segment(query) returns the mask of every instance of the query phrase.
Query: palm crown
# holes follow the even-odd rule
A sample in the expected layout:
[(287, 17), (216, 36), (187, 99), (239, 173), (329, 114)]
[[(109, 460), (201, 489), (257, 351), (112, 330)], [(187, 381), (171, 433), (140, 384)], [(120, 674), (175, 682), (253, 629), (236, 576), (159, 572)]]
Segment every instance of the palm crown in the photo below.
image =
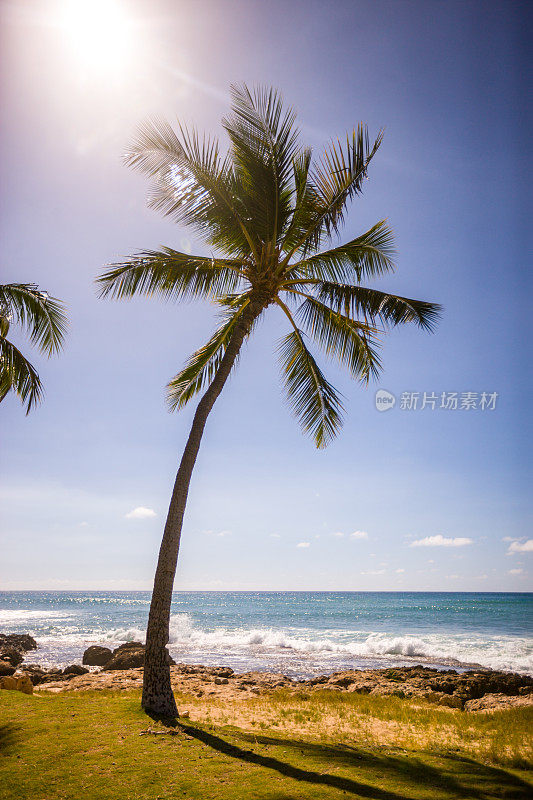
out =
[(43, 397), (43, 388), (37, 371), (14, 344), (7, 339), (11, 324), (15, 322), (28, 332), (31, 343), (48, 357), (61, 349), (67, 322), (62, 303), (41, 290), (34, 284), (0, 284), (0, 403), (10, 391), (14, 391), (26, 407), (27, 414)]
[(170, 409), (180, 408), (213, 380), (236, 329), (243, 326), (247, 337), (268, 306), (277, 304), (289, 322), (289, 332), (281, 339), (277, 349), (289, 402), (304, 430), (312, 434), (318, 447), (325, 447), (341, 426), (343, 407), (337, 391), (325, 377), (308, 345), (312, 342), (347, 368), (353, 377), (365, 382), (380, 373), (379, 338), (387, 327), (409, 322), (431, 331), (440, 311), (439, 305), (390, 294), (360, 285), (362, 281), (393, 270), (392, 232), (384, 220), (351, 241), (331, 248), (331, 241), (340, 231), (349, 201), (361, 192), (370, 162), (381, 144), (382, 132), (373, 143), (362, 123), (343, 141), (333, 141), (318, 160), (313, 160), (311, 150), (300, 145), (293, 109), (286, 110), (277, 91), (232, 86), (232, 114), (222, 122), (231, 144), (224, 156), (217, 141), (180, 126), (177, 134), (166, 121), (154, 120), (143, 124), (126, 157), (128, 164), (155, 178), (149, 204), (177, 221), (192, 226), (220, 256), (192, 256), (169, 248), (143, 251), (112, 267), (99, 278), (100, 294), (122, 299), (136, 294), (159, 295), (169, 299), (210, 298), (220, 307), (220, 324), (208, 342), (191, 356), (185, 366), (167, 385)]

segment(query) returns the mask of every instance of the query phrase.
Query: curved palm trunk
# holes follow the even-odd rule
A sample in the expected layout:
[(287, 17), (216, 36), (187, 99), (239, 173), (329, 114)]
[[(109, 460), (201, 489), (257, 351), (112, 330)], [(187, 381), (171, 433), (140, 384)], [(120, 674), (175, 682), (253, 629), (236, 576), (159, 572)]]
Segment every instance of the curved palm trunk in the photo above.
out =
[(142, 704), (144, 709), (166, 717), (175, 717), (178, 713), (171, 686), (168, 650), (170, 609), (183, 520), (192, 472), (195, 464), (207, 418), (229, 375), (245, 338), (249, 332), (254, 320), (265, 306), (254, 306), (250, 303), (237, 324), (214, 379), (198, 404), (191, 429), (176, 477), (161, 545), (155, 577), (147, 629)]

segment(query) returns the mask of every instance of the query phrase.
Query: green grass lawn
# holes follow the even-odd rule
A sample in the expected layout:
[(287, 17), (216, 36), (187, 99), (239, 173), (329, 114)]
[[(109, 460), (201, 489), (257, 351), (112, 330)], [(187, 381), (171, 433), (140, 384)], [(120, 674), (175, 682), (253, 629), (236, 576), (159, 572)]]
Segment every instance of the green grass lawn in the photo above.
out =
[[(234, 708), (240, 725), (212, 722), (220, 710), (215, 700), (210, 708), (210, 699), (180, 698), (181, 708), (186, 704), (191, 717), (168, 729), (141, 712), (138, 693), (72, 693), (29, 696), (10, 691), (0, 691), (0, 798), (107, 800), (134, 800), (180, 798), (191, 800), (295, 800), (350, 797), (383, 800), (533, 798), (532, 773), (516, 749), (522, 740), (525, 752), (532, 721), (531, 709), (513, 709), (490, 715), (466, 715), (460, 712), (417, 708), (397, 698), (346, 697), (323, 693), (311, 698), (277, 694), (274, 698), (248, 698)], [(504, 741), (515, 736), (514, 748), (505, 755)], [(232, 707), (227, 705), (224, 711), (231, 723)], [(424, 730), (423, 738), (413, 738), (418, 730)], [(335, 729), (334, 719), (346, 721)]]

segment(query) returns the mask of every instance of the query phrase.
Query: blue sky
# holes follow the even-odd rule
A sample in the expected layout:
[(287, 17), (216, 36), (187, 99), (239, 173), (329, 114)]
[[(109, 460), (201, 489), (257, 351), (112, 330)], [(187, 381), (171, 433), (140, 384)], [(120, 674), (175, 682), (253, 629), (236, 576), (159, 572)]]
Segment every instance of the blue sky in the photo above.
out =
[[(512, 2), (276, 2), (122, 2), (100, 17), (67, 22), (61, 2), (2, 2), (2, 281), (33, 281), (66, 302), (72, 324), (63, 355), (48, 362), (26, 349), (46, 385), (46, 402), (27, 418), (15, 398), (1, 403), (2, 549), (0, 588), (149, 588), (173, 479), (194, 408), (170, 416), (164, 407), (164, 385), (214, 328), (213, 309), (206, 305), (165, 305), (155, 299), (118, 303), (96, 299), (92, 281), (105, 265), (140, 248), (172, 247), (206, 253), (192, 234), (146, 208), (147, 182), (121, 165), (121, 155), (137, 124), (151, 114), (182, 120), (219, 135), (231, 81), (273, 84), (297, 108), (303, 138), (318, 154), (327, 141), (364, 120), (374, 134), (384, 126), (385, 140), (373, 163), (365, 194), (353, 204), (343, 236), (351, 238), (386, 216), (396, 234), (397, 272), (373, 284), (409, 296), (440, 302), (446, 311), (434, 336), (406, 328), (392, 332), (384, 342), (382, 379), (365, 390), (330, 365), (323, 363), (346, 399), (347, 417), (341, 437), (325, 451), (316, 451), (284, 405), (273, 348), (287, 328), (279, 313), (269, 312), (210, 418), (193, 480), (175, 588), (531, 590), (529, 474), (531, 387), (527, 367), (529, 274), (526, 263), (526, 175), (529, 141), (525, 107), (527, 4)], [(481, 392), (498, 393), (495, 409), (401, 409), (402, 392)], [(394, 408), (379, 414), (373, 397), (382, 388), (399, 398)], [(110, 51), (109, 32), (125, 37)]]

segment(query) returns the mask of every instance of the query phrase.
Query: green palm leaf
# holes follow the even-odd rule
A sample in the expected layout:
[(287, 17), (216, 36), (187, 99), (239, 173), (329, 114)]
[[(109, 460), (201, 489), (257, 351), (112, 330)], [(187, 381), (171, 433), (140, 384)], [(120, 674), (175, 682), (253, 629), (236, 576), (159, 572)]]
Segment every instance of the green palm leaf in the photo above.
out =
[[(293, 174), (293, 210), (291, 219), (284, 234), (280, 250), (290, 256), (298, 249), (299, 244), (306, 241), (306, 234), (312, 228), (317, 217), (319, 204), (316, 192), (310, 178), (310, 172), (312, 161), (312, 153), (311, 148), (304, 148), (293, 160), (292, 168)], [(320, 237), (317, 238), (316, 245), (320, 243)]]
[(189, 255), (164, 247), (161, 251), (143, 251), (123, 262), (115, 265), (97, 280), (100, 297), (109, 296), (116, 299), (130, 297), (136, 294), (155, 295), (174, 300), (224, 295), (237, 289), (243, 278), (240, 261), (225, 259), (213, 259)]
[(291, 214), (292, 180), (292, 165), (298, 150), (298, 130), (294, 127), (295, 115), (292, 109), (284, 110), (280, 95), (275, 90), (257, 89), (252, 93), (246, 86), (235, 86), (231, 87), (232, 101), (232, 115), (224, 120), (223, 124), (232, 144), (232, 158), (239, 187), (240, 200), (245, 208), (249, 225), (258, 243), (276, 243)]
[(369, 164), (381, 144), (383, 136), (382, 130), (371, 146), (367, 128), (361, 124), (353, 131), (351, 139), (347, 134), (345, 145), (339, 140), (331, 143), (317, 163), (311, 168), (308, 178), (310, 189), (307, 198), (307, 205), (311, 220), (306, 230), (289, 251), (286, 264), (293, 254), (300, 251), (305, 255), (318, 249), (322, 240), (338, 233), (343, 222), (348, 201), (362, 192), (363, 181), (367, 176)]
[(393, 233), (383, 219), (366, 232), (351, 241), (326, 251), (309, 257), (293, 265), (286, 273), (286, 279), (306, 278), (346, 282), (360, 281), (364, 277), (375, 277), (394, 270), (394, 264), (392, 258), (394, 254), (393, 241)]
[(325, 281), (315, 284), (317, 295), (320, 300), (329, 304), (334, 308), (352, 316), (362, 315), (373, 323), (379, 320), (382, 324), (394, 326), (399, 324), (414, 323), (423, 329), (430, 331), (434, 329), (443, 308), (438, 304), (407, 298), (360, 286), (343, 285), (332, 282)]
[(304, 432), (312, 434), (318, 448), (324, 448), (334, 438), (342, 424), (342, 404), (335, 389), (327, 380), (321, 371), (312, 355), (305, 345), (302, 332), (296, 328), (280, 340), (278, 350), (288, 401), (292, 411), (299, 421)]
[(335, 358), (350, 371), (352, 377), (368, 382), (370, 377), (377, 378), (381, 369), (381, 365), (377, 350), (376, 329), (364, 323), (356, 321), (330, 308), (309, 295), (299, 308), (298, 313), (309, 333), (329, 357)]
[(36, 404), (42, 400), (43, 394), (43, 388), (37, 372), (33, 366), (11, 342), (0, 336), (0, 403), (10, 391), (14, 391), (26, 407), (27, 415)]
[(201, 141), (196, 132), (179, 126), (180, 138), (167, 121), (154, 119), (146, 122), (141, 126), (126, 156), (126, 163), (156, 179), (150, 195), (149, 205), (180, 222), (190, 225), (212, 245), (221, 248), (229, 255), (244, 255), (253, 251), (252, 239), (246, 227), (242, 210), (238, 206), (238, 196), (235, 190), (235, 179), (230, 161), (221, 159), (217, 141), (204, 137)]
[(28, 332), (31, 343), (35, 345), (46, 355), (50, 355), (61, 349), (67, 326), (67, 318), (65, 314), (63, 304), (57, 299), (40, 290), (35, 284), (5, 284), (0, 286), (0, 316), (8, 323), (12, 320), (17, 322)]
[(205, 345), (194, 353), (189, 359), (186, 365), (167, 385), (167, 403), (171, 411), (182, 408), (199, 392), (212, 381), (223, 357), (235, 325), (249, 301), (246, 295), (241, 295), (230, 299), (226, 298), (222, 303), (235, 310), (226, 312), (223, 316), (225, 320)]
[(324, 207), (320, 217), (319, 225), (324, 227), (327, 235), (338, 232), (340, 224), (343, 222), (347, 201), (362, 192), (363, 180), (367, 178), (368, 166), (381, 144), (384, 131), (380, 131), (374, 143), (371, 145), (367, 127), (361, 123), (353, 131), (351, 139), (348, 134), (344, 144), (339, 140), (332, 142), (321, 158), (313, 171), (313, 182)]

